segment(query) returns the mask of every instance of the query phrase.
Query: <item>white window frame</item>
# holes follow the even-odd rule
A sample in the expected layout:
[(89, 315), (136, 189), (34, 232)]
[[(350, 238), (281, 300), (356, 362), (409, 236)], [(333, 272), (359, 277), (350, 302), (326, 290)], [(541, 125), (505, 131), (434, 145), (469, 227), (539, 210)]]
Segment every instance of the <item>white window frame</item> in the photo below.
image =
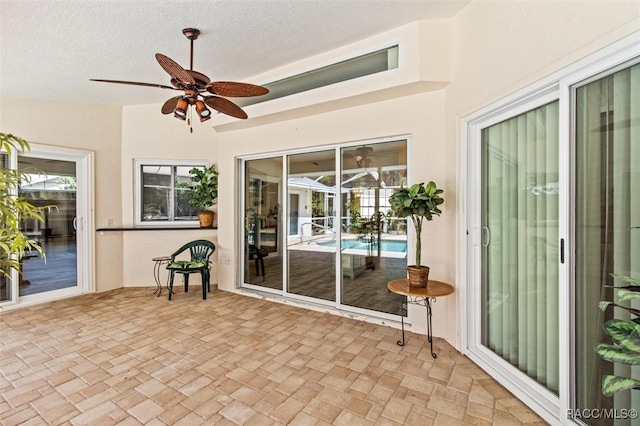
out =
[[(572, 118), (573, 87), (577, 84), (640, 57), (640, 31), (617, 42), (556, 73), (462, 119), (461, 126), (461, 181), (459, 210), (462, 214), (460, 231), (462, 252), (459, 275), (461, 284), (461, 337), (463, 352), (479, 365), (550, 424), (572, 425), (578, 423), (567, 416), (568, 410), (574, 407), (575, 391), (572, 385), (574, 336), (572, 286), (573, 257), (572, 214), (572, 139), (573, 135)], [(481, 128), (517, 115), (539, 102), (553, 100), (554, 96), (559, 102), (559, 189), (560, 193), (559, 214), (559, 239), (565, 239), (565, 262), (559, 265), (559, 313), (560, 371), (559, 396), (551, 395), (541, 386), (523, 385), (523, 381), (513, 378), (521, 373), (509, 370), (497, 356), (479, 348), (480, 336), (478, 332), (478, 281), (480, 264), (475, 253), (479, 240), (478, 222), (476, 212), (480, 194), (474, 192), (474, 183), (478, 178), (480, 159), (476, 148)]]
[(156, 159), (134, 159), (134, 226), (141, 228), (147, 227), (162, 228), (171, 228), (182, 227), (186, 228), (199, 227), (198, 219), (189, 220), (141, 221), (143, 206), (142, 207), (143, 198), (142, 188), (143, 184), (142, 167), (147, 166), (185, 167), (191, 168), (194, 167), (210, 167), (210, 162), (203, 160), (178, 160)]

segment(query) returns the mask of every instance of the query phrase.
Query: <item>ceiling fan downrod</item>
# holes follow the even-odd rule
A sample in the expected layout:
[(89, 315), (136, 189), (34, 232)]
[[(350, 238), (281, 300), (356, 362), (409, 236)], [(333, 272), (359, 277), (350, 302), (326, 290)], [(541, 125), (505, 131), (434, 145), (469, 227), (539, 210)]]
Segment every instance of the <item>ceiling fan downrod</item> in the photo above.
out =
[(200, 30), (193, 28), (185, 28), (184, 30), (183, 28), (183, 33), (190, 41), (190, 70), (193, 71), (193, 64), (194, 44), (194, 40), (196, 40), (200, 34)]

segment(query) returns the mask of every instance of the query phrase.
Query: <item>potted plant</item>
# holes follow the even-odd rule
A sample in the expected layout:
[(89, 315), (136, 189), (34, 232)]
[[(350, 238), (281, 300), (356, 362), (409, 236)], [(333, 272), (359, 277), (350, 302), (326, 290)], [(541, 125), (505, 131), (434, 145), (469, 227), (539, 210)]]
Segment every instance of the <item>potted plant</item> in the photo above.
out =
[[(594, 347), (595, 352), (603, 359), (610, 362), (633, 366), (640, 366), (640, 310), (610, 301), (600, 301), (599, 306), (603, 312), (609, 307), (615, 307), (628, 311), (627, 318), (631, 315), (636, 315), (635, 319), (624, 319), (614, 318), (607, 321), (602, 325), (603, 331), (611, 340), (613, 344), (597, 343)], [(602, 377), (602, 395), (611, 396), (619, 392), (632, 389), (640, 391), (640, 380), (630, 377), (607, 374)], [(618, 302), (640, 300), (640, 280), (625, 275), (611, 274), (613, 278), (621, 281), (626, 284), (622, 286), (605, 286), (616, 289)]]
[(444, 203), (444, 199), (440, 195), (445, 191), (437, 188), (435, 182), (431, 181), (426, 184), (422, 183), (418, 183), (408, 187), (402, 187), (395, 191), (389, 198), (390, 206), (396, 217), (405, 218), (410, 217), (413, 223), (416, 232), (415, 261), (415, 265), (408, 265), (409, 282), (411, 286), (420, 287), (426, 287), (428, 282), (429, 267), (421, 265), (421, 239), (424, 220), (431, 221), (435, 215), (440, 216), (441, 210), (437, 207)]
[[(0, 220), (1, 224), (0, 231), (0, 280), (4, 280), (9, 277), (12, 269), (21, 271), (20, 263), (26, 251), (36, 250), (40, 255), (44, 256), (43, 250), (35, 240), (30, 239), (21, 231), (20, 224), (24, 219), (33, 218), (43, 223), (45, 223), (41, 212), (49, 207), (37, 207), (28, 202), (26, 198), (15, 195), (21, 183), (27, 179), (27, 175), (22, 171), (0, 168)], [(0, 149), (10, 153), (14, 150), (28, 151), (30, 147), (27, 141), (11, 134), (0, 133)]]
[(192, 184), (189, 188), (188, 194), (191, 198), (189, 204), (200, 209), (197, 213), (201, 228), (207, 228), (212, 226), (214, 217), (214, 212), (206, 208), (212, 206), (218, 195), (218, 172), (213, 164), (211, 166), (202, 168), (195, 167), (189, 170), (191, 177)]

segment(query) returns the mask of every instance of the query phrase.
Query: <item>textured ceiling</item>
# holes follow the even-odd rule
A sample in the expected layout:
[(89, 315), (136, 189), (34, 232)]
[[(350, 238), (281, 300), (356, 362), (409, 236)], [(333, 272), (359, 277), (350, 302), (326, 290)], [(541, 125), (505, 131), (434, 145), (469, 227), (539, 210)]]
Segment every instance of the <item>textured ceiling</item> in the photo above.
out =
[(169, 78), (156, 61), (153, 54), (160, 52), (189, 68), (189, 42), (182, 34), (182, 28), (193, 27), (200, 29), (201, 34), (194, 47), (194, 69), (207, 75), (213, 80), (249, 81), (250, 77), (295, 61), (300, 60), (417, 20), (450, 18), (463, 8), (470, 0), (431, 1), (427, 0), (229, 0), (0, 0), (0, 96), (99, 104), (123, 105), (161, 103), (176, 93), (163, 89), (91, 82), (89, 78), (124, 80), (169, 85)]

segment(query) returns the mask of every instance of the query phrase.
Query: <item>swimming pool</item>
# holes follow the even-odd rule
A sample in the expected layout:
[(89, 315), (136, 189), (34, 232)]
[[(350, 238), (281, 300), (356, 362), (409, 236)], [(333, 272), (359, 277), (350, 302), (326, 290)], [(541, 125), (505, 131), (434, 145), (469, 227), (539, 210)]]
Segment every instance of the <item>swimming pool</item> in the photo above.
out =
[[(384, 252), (407, 253), (407, 240), (383, 240), (380, 241), (381, 245), (381, 251)], [(346, 249), (367, 250), (367, 244), (361, 240), (351, 239), (342, 240), (341, 248), (344, 250)], [(335, 247), (337, 241), (333, 240), (320, 242), (316, 244), (328, 247)]]

